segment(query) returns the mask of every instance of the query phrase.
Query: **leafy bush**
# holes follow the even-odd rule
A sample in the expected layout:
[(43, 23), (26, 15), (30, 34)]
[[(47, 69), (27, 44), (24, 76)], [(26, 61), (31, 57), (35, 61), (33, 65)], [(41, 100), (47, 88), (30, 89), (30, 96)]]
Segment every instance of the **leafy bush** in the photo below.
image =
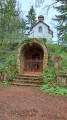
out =
[(52, 54), (56, 55), (56, 56), (61, 54), (62, 52), (62, 46), (58, 46), (57, 44), (46, 43), (46, 45), (48, 52), (49, 56), (54, 55)]
[(42, 88), (39, 89), (46, 93), (51, 93), (49, 94), (58, 96), (60, 95), (63, 96), (67, 96), (67, 89), (59, 86), (55, 86), (55, 89), (54, 87), (50, 87), (50, 84), (49, 83), (45, 84)]
[[(10, 78), (11, 75), (13, 77), (17, 71), (17, 69), (16, 69), (16, 60), (18, 60), (16, 59), (16, 50), (17, 50), (17, 46), (19, 46), (16, 44), (16, 45), (14, 45), (14, 47), (12, 47), (14, 43), (14, 42), (13, 43), (10, 43), (10, 42), (5, 42), (4, 40), (3, 42), (0, 42), (1, 47), (0, 47), (0, 68), (2, 71), (6, 72), (9, 77)], [(14, 48), (14, 47), (16, 47)], [(19, 44), (19, 43), (18, 44)]]
[(24, 40), (24, 41), (21, 42), (27, 44), (28, 42), (31, 46), (33, 42), (31, 41), (34, 39), (39, 40), (37, 41), (41, 42), (45, 44), (47, 40), (45, 39), (47, 38), (30, 38), (26, 36)]
[[(67, 88), (66, 90), (67, 86), (67, 85), (61, 84), (59, 83), (58, 85), (56, 79), (55, 70), (52, 62), (50, 61), (49, 60), (48, 66), (44, 71), (42, 75), (40, 77), (43, 79), (44, 83), (43, 87), (40, 88), (42, 89), (39, 89), (46, 93), (50, 93), (49, 94), (60, 96), (59, 95), (63, 96), (67, 96)], [(63, 62), (63, 66), (66, 66), (67, 69), (67, 63), (66, 65), (67, 61), (66, 60), (64, 64)], [(64, 61), (67, 57), (66, 58), (67, 54), (64, 55), (65, 58), (63, 59)], [(65, 55), (66, 55), (66, 56), (65, 57)]]
[(56, 78), (55, 71), (53, 64), (54, 63), (49, 63), (47, 68), (44, 70), (43, 75), (42, 73), (40, 77), (43, 79), (45, 85), (46, 82), (47, 83), (51, 83), (56, 82)]
[(60, 56), (62, 57), (62, 65), (63, 71), (64, 69), (67, 73), (67, 47), (57, 45), (57, 44), (46, 43), (46, 45), (48, 52), (48, 56), (50, 59), (51, 55)]
[(12, 84), (8, 81), (6, 82), (0, 82), (0, 88), (4, 87), (7, 88)]

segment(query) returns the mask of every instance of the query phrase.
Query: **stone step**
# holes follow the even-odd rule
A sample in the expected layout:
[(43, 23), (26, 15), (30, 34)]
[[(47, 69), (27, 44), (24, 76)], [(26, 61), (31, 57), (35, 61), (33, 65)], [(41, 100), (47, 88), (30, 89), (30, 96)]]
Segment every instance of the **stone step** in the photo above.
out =
[(21, 82), (28, 83), (39, 84), (43, 84), (43, 81), (39, 81), (38, 79), (38, 81), (32, 80), (25, 80), (13, 79), (13, 82), (16, 82), (14, 83), (18, 82), (23, 83)]
[(35, 77), (39, 78), (39, 76), (37, 75), (31, 75), (27, 74), (23, 74), (21, 75), (17, 75), (19, 78), (19, 76), (24, 77), (22, 76), (27, 77)]
[(26, 86), (37, 87), (41, 87), (43, 85), (31, 84), (24, 84), (16, 83), (12, 82), (11, 84), (13, 85), (22, 86)]
[(29, 77), (25, 76), (27, 77), (16, 76), (15, 79), (19, 79), (26, 80), (38, 80), (42, 81), (42, 79), (34, 77)]
[(22, 74), (24, 75), (19, 75), (15, 76), (15, 77), (12, 82), (13, 85), (24, 86), (30, 86), (39, 87), (43, 85), (43, 80), (38, 77), (40, 76), (36, 75), (30, 75)]

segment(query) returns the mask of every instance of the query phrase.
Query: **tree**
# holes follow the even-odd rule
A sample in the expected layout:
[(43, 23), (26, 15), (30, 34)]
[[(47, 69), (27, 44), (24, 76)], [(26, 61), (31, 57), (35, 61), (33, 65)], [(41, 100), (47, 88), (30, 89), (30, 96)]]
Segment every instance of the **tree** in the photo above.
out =
[(22, 38), (22, 33), (23, 33), (22, 29), (24, 29), (23, 23), (19, 16), (19, 11), (18, 13), (17, 7), (16, 0), (1, 0), (0, 3), (0, 69), (3, 69), (5, 71), (11, 72), (9, 71), (15, 72), (16, 66), (16, 53), (17, 45), (22, 41), (18, 39), (21, 38)]
[(27, 29), (26, 24), (26, 20), (24, 20), (23, 17), (20, 23), (20, 29), (21, 27), (20, 34), (20, 39), (24, 39), (25, 37), (26, 31)]
[(19, 34), (23, 34), (19, 31), (23, 31), (20, 29), (23, 29), (22, 23), (19, 16), (20, 13), (19, 12), (16, 8), (16, 4), (17, 6), (16, 1), (17, 0), (3, 0), (1, 1), (0, 2), (0, 7), (1, 5), (0, 10), (0, 41), (3, 41), (5, 39), (10, 42), (14, 42), (16, 40), (20, 38), (18, 37), (22, 35)]
[(29, 11), (28, 10), (28, 15), (26, 16), (28, 20), (27, 20), (29, 24), (29, 28), (31, 28), (36, 22), (36, 14), (33, 6), (32, 5)]
[(67, 0), (56, 0), (57, 2), (61, 2), (61, 4), (57, 7), (55, 7), (59, 13), (60, 14), (55, 16), (57, 17), (53, 20), (56, 20), (58, 23), (57, 27), (58, 35), (58, 44), (63, 44), (61, 45), (66, 44), (67, 44), (67, 38), (65, 37), (67, 33)]
[[(0, 23), (1, 29), (0, 33), (1, 31), (1, 36), (2, 42), (4, 38), (8, 38), (6, 37), (11, 35), (8, 34), (12, 34), (12, 30), (13, 32), (15, 28), (14, 29), (15, 23), (13, 22), (17, 20), (15, 20), (15, 16), (18, 16), (17, 15), (15, 8), (16, 2), (15, 0), (6, 0), (1, 2), (1, 8), (0, 13), (1, 17), (0, 15), (1, 21)], [(16, 18), (17, 18), (18, 17), (16, 17)], [(2, 38), (2, 36), (3, 36), (3, 37)]]
[[(63, 44), (61, 45), (66, 44), (67, 46), (67, 36), (66, 38), (67, 34), (67, 0), (56, 0), (51, 4), (49, 5), (44, 7), (44, 9), (47, 8), (47, 12), (49, 10), (51, 6), (55, 5), (55, 7), (54, 7), (59, 13), (60, 14), (55, 16), (57, 17), (53, 20), (55, 20), (59, 23), (58, 24), (56, 27), (58, 32), (58, 44)], [(44, 0), (36, 0), (36, 2), (38, 6), (41, 5), (42, 2), (42, 4), (46, 1)], [(61, 3), (59, 4), (58, 5), (56, 8), (56, 3)]]

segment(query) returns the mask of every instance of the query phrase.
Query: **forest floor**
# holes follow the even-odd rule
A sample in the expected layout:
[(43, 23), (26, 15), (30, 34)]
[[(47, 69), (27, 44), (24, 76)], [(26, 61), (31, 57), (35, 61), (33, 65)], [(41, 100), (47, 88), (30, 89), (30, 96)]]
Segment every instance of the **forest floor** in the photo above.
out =
[(0, 88), (0, 120), (67, 120), (67, 99), (66, 97), (56, 96), (49, 95), (44, 93), (40, 91), (36, 88), (26, 87), (15, 86), (11, 86), (7, 88)]

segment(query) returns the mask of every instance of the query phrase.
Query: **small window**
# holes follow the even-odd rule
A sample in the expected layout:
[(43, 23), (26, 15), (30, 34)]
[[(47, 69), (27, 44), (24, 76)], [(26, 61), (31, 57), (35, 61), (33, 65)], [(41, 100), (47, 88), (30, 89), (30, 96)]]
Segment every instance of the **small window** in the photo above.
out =
[(39, 32), (41, 33), (42, 31), (42, 27), (40, 25), (38, 31)]

